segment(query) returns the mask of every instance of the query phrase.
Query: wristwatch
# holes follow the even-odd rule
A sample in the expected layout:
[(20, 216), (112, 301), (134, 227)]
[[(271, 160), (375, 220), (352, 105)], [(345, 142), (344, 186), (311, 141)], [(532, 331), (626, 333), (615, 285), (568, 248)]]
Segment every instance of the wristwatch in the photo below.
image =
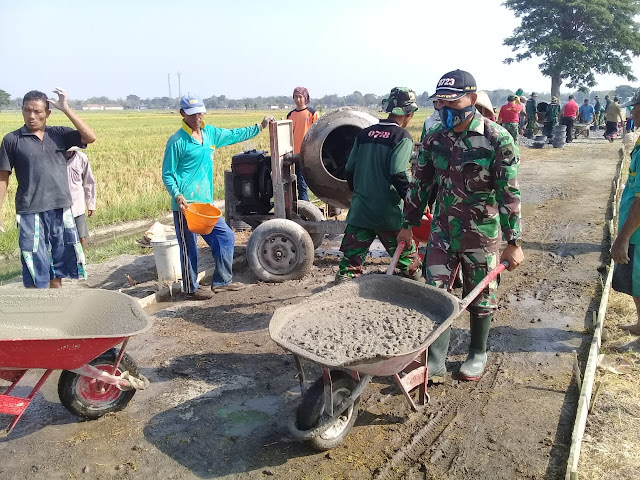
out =
[(507, 243), (514, 246), (521, 247), (522, 245), (522, 239), (518, 237), (518, 238), (510, 240)]

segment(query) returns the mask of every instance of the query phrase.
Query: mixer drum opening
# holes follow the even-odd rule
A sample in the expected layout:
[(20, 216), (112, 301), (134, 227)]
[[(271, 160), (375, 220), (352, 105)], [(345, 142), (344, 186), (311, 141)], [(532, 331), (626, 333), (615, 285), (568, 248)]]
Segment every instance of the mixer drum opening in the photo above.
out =
[(349, 107), (345, 107), (329, 112), (323, 115), (311, 126), (302, 143), (300, 161), (305, 179), (312, 192), (324, 202), (339, 208), (349, 208), (352, 193), (347, 184), (345, 172), (345, 167), (355, 139), (361, 130), (378, 122), (378, 118), (365, 109)]
[(362, 129), (351, 125), (345, 125), (336, 128), (328, 135), (323, 144), (322, 149), (322, 163), (329, 174), (341, 180), (346, 180), (345, 168), (350, 153), (357, 135)]

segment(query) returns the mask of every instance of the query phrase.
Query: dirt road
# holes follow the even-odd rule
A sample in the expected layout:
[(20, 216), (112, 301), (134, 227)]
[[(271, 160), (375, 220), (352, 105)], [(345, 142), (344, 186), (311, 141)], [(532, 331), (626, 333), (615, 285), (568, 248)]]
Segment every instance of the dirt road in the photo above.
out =
[[(298, 302), (326, 286), (336, 272), (337, 258), (317, 260), (312, 274), (303, 280), (276, 285), (258, 284), (245, 291), (220, 294), (209, 302), (169, 302), (153, 313), (155, 324), (151, 331), (132, 342), (130, 352), (153, 383), (149, 390), (139, 392), (126, 410), (96, 421), (80, 423), (58, 403), (53, 377), (32, 405), (10, 438), (0, 442), (0, 479), (133, 478), (164, 478), (395, 479), (554, 479), (563, 477), (577, 395), (572, 382), (572, 350), (581, 348), (589, 340), (584, 328), (598, 299), (607, 207), (620, 146), (600, 139), (577, 140), (563, 149), (523, 150), (520, 180), (522, 189), (526, 263), (513, 273), (503, 275), (500, 288), (501, 306), (490, 335), (490, 359), (485, 377), (478, 383), (460, 383), (450, 378), (446, 384), (430, 388), (431, 404), (418, 413), (411, 413), (395, 385), (386, 378), (376, 378), (364, 393), (356, 426), (342, 445), (328, 453), (316, 453), (291, 438), (285, 424), (300, 397), (292, 359), (270, 341), (266, 328), (275, 307)], [(468, 340), (468, 315), (464, 314), (454, 326), (448, 367), (455, 372), (464, 358)], [(245, 265), (237, 271), (240, 280), (255, 282)], [(122, 279), (126, 264), (105, 276)]]

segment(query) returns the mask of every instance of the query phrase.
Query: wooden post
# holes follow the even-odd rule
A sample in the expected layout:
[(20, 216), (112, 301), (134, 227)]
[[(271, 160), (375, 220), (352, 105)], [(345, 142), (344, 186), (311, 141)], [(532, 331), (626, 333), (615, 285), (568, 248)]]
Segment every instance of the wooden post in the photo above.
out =
[(581, 373), (578, 358), (577, 351), (573, 349), (574, 361), (574, 373), (579, 392), (581, 391), (582, 387)]

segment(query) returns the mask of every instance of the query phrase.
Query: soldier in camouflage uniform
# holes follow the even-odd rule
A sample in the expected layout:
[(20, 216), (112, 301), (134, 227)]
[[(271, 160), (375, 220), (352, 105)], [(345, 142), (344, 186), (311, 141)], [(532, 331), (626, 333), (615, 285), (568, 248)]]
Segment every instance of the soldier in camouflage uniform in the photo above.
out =
[(538, 95), (533, 91), (531, 95), (527, 101), (525, 105), (525, 111), (527, 118), (527, 138), (533, 138), (536, 123), (537, 103), (536, 99)]
[[(390, 255), (394, 254), (397, 244), (396, 238), (403, 220), (401, 202), (405, 196), (409, 185), (407, 171), (413, 148), (412, 138), (405, 129), (417, 108), (415, 91), (401, 87), (395, 87), (391, 92), (389, 98), (383, 102), (389, 115), (387, 119), (362, 130), (357, 136), (345, 167), (347, 180), (353, 194), (349, 211), (346, 219), (347, 225), (340, 249), (344, 254), (335, 280), (340, 281), (362, 275), (362, 267), (371, 243), (378, 237)], [(420, 278), (420, 260), (413, 241), (408, 241), (409, 248), (401, 254), (398, 264), (401, 274), (416, 279)]]
[[(467, 72), (457, 70), (446, 74), (441, 78), (434, 96), (441, 101), (441, 123), (435, 125), (424, 139), (416, 170), (404, 204), (405, 221), (398, 237), (399, 241), (411, 238), (410, 226), (419, 224), (426, 203), (433, 188), (437, 188), (437, 198), (426, 258), (427, 266), (427, 283), (445, 289), (459, 264), (463, 273), (463, 294), (468, 294), (502, 259), (509, 262), (509, 270), (516, 268), (524, 259), (519, 243), (520, 231), (520, 194), (517, 179), (519, 152), (510, 134), (499, 125), (483, 117), (475, 110), (476, 86), (474, 78)], [(496, 293), (498, 281), (493, 281), (469, 306), (471, 340), (467, 359), (460, 369), (460, 379), (476, 380), (482, 377), (487, 359), (486, 350), (488, 333), (493, 315), (497, 308)], [(445, 361), (450, 339), (450, 328), (429, 347), (428, 362), (430, 377), (440, 377), (446, 373)], [(499, 252), (502, 238), (509, 241), (501, 256)]]

